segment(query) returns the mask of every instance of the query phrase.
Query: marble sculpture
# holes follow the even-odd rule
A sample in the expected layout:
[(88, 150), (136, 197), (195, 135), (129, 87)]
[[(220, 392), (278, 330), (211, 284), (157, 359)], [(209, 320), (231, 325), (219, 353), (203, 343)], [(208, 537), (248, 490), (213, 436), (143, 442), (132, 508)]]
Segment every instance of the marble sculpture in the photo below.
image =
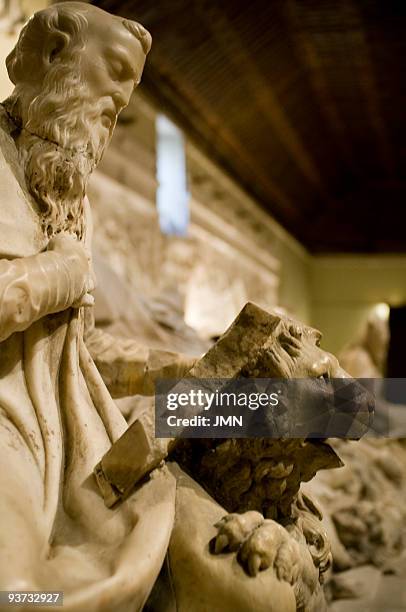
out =
[[(257, 449), (261, 469), (250, 476), (264, 492), (268, 510), (254, 501), (235, 509), (248, 512), (227, 514), (233, 507), (232, 480), (216, 465), (216, 487), (209, 491), (205, 474), (188, 465), (187, 447), (177, 459), (189, 474), (172, 461), (158, 467), (130, 496), (113, 507), (106, 506), (92, 471), (128, 427), (112, 398), (137, 394), (152, 395), (156, 377), (180, 378), (188, 372), (196, 360), (162, 350), (149, 350), (130, 339), (116, 341), (94, 326), (92, 289), (96, 286), (90, 253), (92, 228), (90, 205), (86, 195), (87, 182), (111, 138), (119, 112), (127, 105), (134, 87), (139, 83), (152, 38), (140, 24), (109, 14), (87, 3), (63, 2), (36, 13), (24, 27), (6, 65), (15, 90), (0, 107), (0, 590), (63, 590), (65, 611), (134, 611), (156, 602), (155, 610), (164, 609), (156, 590), (145, 604), (162, 568), (170, 567), (177, 610), (267, 611), (322, 610), (325, 602), (320, 582), (331, 561), (328, 542), (320, 526), (318, 509), (299, 489), (301, 481), (312, 477), (319, 468), (337, 466), (341, 462), (327, 444), (322, 448), (322, 461), (312, 442), (275, 441)], [(335, 359), (319, 348), (319, 333), (276, 315), (265, 355), (273, 355), (281, 375), (344, 376)], [(230, 440), (214, 450), (231, 465), (236, 464), (236, 447)], [(300, 475), (297, 468), (298, 443), (307, 455), (307, 467)], [(140, 424), (149, 445), (159, 444), (141, 419)], [(241, 488), (242, 475), (237, 475), (237, 485)]]
[[(94, 279), (90, 257), (91, 215), (85, 186), (112, 135), (118, 114), (127, 104), (134, 87), (139, 81), (152, 38), (141, 25), (109, 14), (88, 4), (65, 2), (36, 13), (24, 27), (15, 48), (7, 59), (8, 73), (16, 88), (0, 108), (0, 461), (0, 589), (40, 590), (49, 588), (63, 590), (67, 610), (96, 610), (141, 609), (164, 560), (173, 521), (175, 481), (159, 473), (137, 496), (113, 513), (106, 508), (91, 475), (95, 464), (127, 427), (103, 382), (87, 346), (101, 350), (111, 342), (94, 329), (92, 313)], [(119, 393), (137, 393), (153, 388), (154, 377), (166, 371), (181, 376), (191, 363), (163, 351), (147, 351), (135, 343), (122, 341), (111, 358)]]

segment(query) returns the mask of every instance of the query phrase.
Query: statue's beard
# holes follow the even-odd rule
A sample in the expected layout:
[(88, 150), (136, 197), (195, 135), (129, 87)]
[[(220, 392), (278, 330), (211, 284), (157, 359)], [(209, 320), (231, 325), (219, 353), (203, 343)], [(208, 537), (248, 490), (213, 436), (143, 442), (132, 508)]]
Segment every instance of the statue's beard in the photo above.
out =
[(18, 141), (20, 156), (24, 169), (27, 186), (40, 208), (43, 231), (49, 237), (61, 231), (73, 232), (81, 239), (84, 231), (83, 202), (89, 177), (101, 158), (109, 136), (101, 137), (99, 130), (94, 127), (99, 125), (101, 112), (100, 106), (89, 100), (87, 89), (79, 80), (78, 73), (71, 65), (65, 68), (60, 66), (51, 67), (44, 82), (42, 92), (29, 105), (25, 113), (21, 111), (23, 128)]

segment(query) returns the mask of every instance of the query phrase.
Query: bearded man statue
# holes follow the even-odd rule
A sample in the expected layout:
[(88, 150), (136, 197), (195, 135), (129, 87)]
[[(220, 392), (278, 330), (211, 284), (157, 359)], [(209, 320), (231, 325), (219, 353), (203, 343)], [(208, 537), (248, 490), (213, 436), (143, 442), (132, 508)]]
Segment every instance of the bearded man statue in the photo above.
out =
[(92, 360), (100, 358), (113, 394), (152, 393), (155, 376), (182, 376), (190, 366), (186, 359), (170, 353), (149, 351), (129, 341), (121, 345), (92, 327), (92, 291), (94, 284), (90, 254), (91, 220), (85, 186), (111, 138), (119, 112), (126, 106), (135, 85), (139, 82), (152, 37), (141, 25), (107, 13), (89, 4), (65, 2), (36, 13), (24, 27), (14, 50), (7, 59), (8, 73), (16, 88), (0, 109), (0, 590), (63, 590), (66, 610), (141, 610), (164, 560), (174, 517), (175, 480), (164, 468), (116, 511), (107, 509), (92, 477), (93, 468), (127, 426)]

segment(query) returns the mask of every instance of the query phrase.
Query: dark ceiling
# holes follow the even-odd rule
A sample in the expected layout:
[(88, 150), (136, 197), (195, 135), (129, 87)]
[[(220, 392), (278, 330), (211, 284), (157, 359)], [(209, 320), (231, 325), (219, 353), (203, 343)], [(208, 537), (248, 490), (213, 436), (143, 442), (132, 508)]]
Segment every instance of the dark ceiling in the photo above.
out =
[(142, 89), (177, 121), (190, 137), (237, 180), (275, 218), (312, 252), (406, 252), (406, 0), (99, 0), (96, 4), (111, 12), (140, 21), (153, 35), (153, 45), (143, 77)]

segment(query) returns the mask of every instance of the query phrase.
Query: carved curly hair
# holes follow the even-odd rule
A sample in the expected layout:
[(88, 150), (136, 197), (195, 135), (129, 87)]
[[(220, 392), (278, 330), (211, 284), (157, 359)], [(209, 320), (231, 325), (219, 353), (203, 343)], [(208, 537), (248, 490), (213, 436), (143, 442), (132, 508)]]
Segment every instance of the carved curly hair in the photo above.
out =
[[(79, 2), (66, 2), (51, 6), (34, 14), (25, 25), (14, 48), (6, 59), (6, 65), (10, 79), (15, 84), (31, 75), (34, 80), (37, 74), (37, 63), (39, 57), (43, 57), (47, 42), (51, 34), (59, 36), (63, 42), (66, 49), (70, 51), (82, 48), (85, 44), (88, 25), (88, 15), (93, 11), (101, 11), (96, 7)], [(112, 16), (110, 17), (120, 20), (125, 28), (136, 37), (140, 43), (145, 54), (149, 52), (152, 40), (148, 31), (140, 23)]]

